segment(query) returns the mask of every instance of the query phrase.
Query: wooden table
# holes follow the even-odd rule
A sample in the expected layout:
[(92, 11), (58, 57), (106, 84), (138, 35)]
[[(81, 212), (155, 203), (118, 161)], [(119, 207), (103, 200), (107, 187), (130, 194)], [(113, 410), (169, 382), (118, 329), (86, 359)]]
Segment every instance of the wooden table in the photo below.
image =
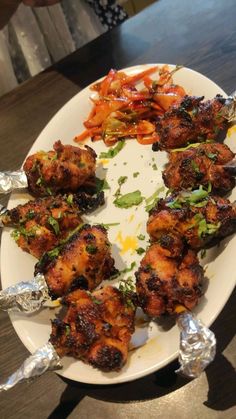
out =
[[(30, 80), (0, 99), (0, 143), (1, 147), (0, 160), (0, 170), (15, 169), (19, 168), (27, 152), (40, 132), (57, 110), (86, 85), (105, 74), (111, 67), (120, 68), (142, 63), (157, 62), (182, 64), (201, 72), (213, 80), (229, 93), (236, 88), (236, 0), (207, 0), (160, 0), (122, 25), (87, 45), (48, 70)], [(78, 418), (83, 419), (91, 418), (102, 419), (110, 417), (115, 419), (140, 417), (147, 418), (232, 418), (236, 418), (236, 380), (234, 368), (236, 364), (235, 312), (236, 296), (235, 291), (212, 327), (217, 336), (218, 342), (216, 360), (199, 379), (191, 381), (175, 375), (174, 371), (177, 365), (175, 362), (154, 374), (131, 383), (106, 387), (63, 382), (55, 373), (47, 373), (32, 384), (23, 384), (0, 396), (0, 404), (1, 418)], [(16, 335), (6, 314), (0, 312), (0, 378), (3, 379), (16, 369), (28, 354)], [(224, 282), (228, 278), (222, 278), (222, 287)]]

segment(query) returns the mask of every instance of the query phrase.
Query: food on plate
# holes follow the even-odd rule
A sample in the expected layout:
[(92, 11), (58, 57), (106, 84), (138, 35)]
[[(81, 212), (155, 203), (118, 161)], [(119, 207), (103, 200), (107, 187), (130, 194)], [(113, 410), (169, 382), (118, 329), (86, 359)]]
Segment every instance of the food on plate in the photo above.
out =
[(185, 146), (191, 143), (203, 142), (207, 140), (211, 141), (216, 140), (221, 132), (226, 130), (227, 122), (225, 115), (223, 111), (227, 99), (226, 99), (219, 95), (217, 95), (214, 99), (205, 101), (203, 101), (204, 96), (199, 97), (193, 96), (184, 96), (181, 102), (173, 106), (157, 119), (156, 126), (156, 130), (158, 138), (152, 147), (154, 151), (161, 150), (167, 150)]
[(43, 196), (54, 195), (60, 192), (76, 192), (80, 186), (89, 187), (94, 184), (96, 163), (96, 154), (93, 149), (86, 145), (84, 149), (69, 145), (63, 145), (60, 141), (54, 142), (53, 150), (47, 152), (43, 151), (39, 151), (27, 158), (24, 164), (23, 168), (27, 177), (29, 191), (35, 196)]
[(39, 259), (44, 253), (49, 251), (58, 245), (61, 241), (66, 239), (73, 230), (83, 223), (81, 216), (82, 213), (94, 210), (99, 206), (104, 204), (104, 193), (102, 192), (95, 196), (91, 196), (81, 192), (82, 193), (61, 195), (46, 197), (28, 201), (26, 204), (20, 205), (10, 210), (6, 210), (0, 217), (1, 224), (4, 226), (12, 226), (16, 228), (11, 234), (20, 248)]
[(64, 295), (76, 289), (81, 289), (92, 290), (98, 286), (104, 279), (108, 279), (114, 275), (117, 271), (114, 266), (114, 260), (111, 255), (110, 244), (107, 235), (107, 230), (100, 225), (92, 226), (85, 224), (64, 243), (66, 244), (61, 245), (49, 252), (45, 253), (39, 262), (35, 265), (35, 274), (40, 273), (44, 275), (49, 291), (51, 298), (55, 299)]
[[(160, 68), (156, 66), (152, 67), (132, 76), (127, 75), (125, 72), (111, 69), (107, 76), (100, 82), (93, 85), (91, 89), (97, 92), (97, 98), (92, 97), (93, 107), (90, 114), (84, 124), (86, 130), (75, 138), (76, 143), (82, 141), (88, 137), (91, 137), (92, 141), (103, 140), (105, 144), (109, 146), (124, 138), (135, 138), (142, 144), (151, 144), (158, 139), (156, 132), (156, 119), (172, 106), (180, 102), (185, 94), (183, 87), (173, 84), (172, 74), (180, 68), (177, 66), (172, 72), (166, 64)], [(149, 77), (154, 74), (153, 78)]]
[(71, 293), (63, 299), (63, 303), (67, 306), (65, 316), (61, 319), (58, 318), (52, 321), (52, 331), (50, 340), (60, 357), (67, 355), (80, 359), (105, 372), (120, 370), (125, 364), (127, 360), (129, 344), (131, 336), (134, 331), (134, 324), (135, 306), (127, 303), (124, 294), (117, 289), (111, 286), (107, 286), (91, 293), (91, 294), (83, 290), (77, 290)]
[(199, 249), (225, 237), (235, 232), (236, 226), (236, 205), (227, 199), (218, 196), (212, 195), (200, 185), (199, 189), (192, 191), (182, 191), (178, 193), (172, 194), (164, 199), (160, 199), (155, 207), (150, 211), (147, 226), (147, 231), (153, 241), (157, 241), (164, 235), (170, 234), (178, 237), (192, 249)]
[[(169, 236), (167, 240), (163, 238), (162, 245), (155, 243), (148, 248), (144, 257), (141, 261), (139, 269), (136, 273), (136, 286), (138, 302), (146, 314), (152, 317), (158, 317), (164, 314), (175, 314), (177, 306), (181, 305), (190, 310), (194, 308), (198, 302), (202, 294), (202, 285), (204, 277), (204, 272), (199, 262), (196, 252), (182, 247), (175, 247), (177, 252), (172, 252), (172, 241)], [(166, 240), (166, 246), (163, 245)]]
[(204, 143), (193, 147), (187, 147), (187, 149), (182, 151), (170, 152), (169, 155), (169, 161), (162, 175), (165, 185), (173, 191), (178, 190), (198, 187), (200, 184), (206, 187), (211, 183), (213, 192), (217, 194), (223, 194), (227, 193), (233, 189), (235, 185), (235, 177), (231, 175), (229, 171), (223, 166), (234, 158), (234, 154), (226, 144), (216, 143)]

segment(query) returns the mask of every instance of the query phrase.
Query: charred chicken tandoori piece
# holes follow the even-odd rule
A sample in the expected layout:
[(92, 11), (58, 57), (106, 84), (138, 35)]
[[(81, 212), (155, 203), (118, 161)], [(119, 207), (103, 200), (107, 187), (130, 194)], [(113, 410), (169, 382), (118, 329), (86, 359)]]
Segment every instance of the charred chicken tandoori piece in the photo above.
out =
[(96, 154), (93, 149), (86, 145), (84, 149), (69, 145), (64, 145), (59, 141), (54, 143), (53, 150), (47, 152), (41, 151), (29, 156), (26, 160), (23, 167), (27, 177), (29, 191), (35, 196), (43, 196), (54, 195), (60, 192), (70, 191), (71, 192), (76, 192), (80, 186), (90, 186), (94, 182), (96, 159)]
[(191, 192), (183, 191), (178, 194), (174, 194), (164, 199), (160, 199), (155, 208), (151, 210), (147, 225), (147, 231), (150, 236), (152, 241), (158, 241), (164, 235), (170, 234), (176, 236), (193, 249), (199, 249), (211, 244), (214, 238), (219, 240), (234, 232), (236, 228), (236, 206), (228, 200), (218, 196), (212, 196), (200, 186), (200, 188)]
[(198, 145), (197, 147), (191, 147), (183, 151), (169, 153), (169, 161), (162, 175), (165, 185), (173, 191), (190, 188), (193, 189), (200, 185), (207, 186), (211, 183), (213, 191), (217, 194), (225, 194), (234, 188), (235, 184), (235, 177), (230, 174), (224, 167), (225, 164), (229, 162), (234, 158), (234, 154), (227, 145), (219, 143), (206, 143)]
[(157, 142), (154, 143), (152, 147), (154, 151), (173, 149), (185, 146), (190, 143), (202, 142), (208, 140), (216, 140), (220, 132), (226, 128), (226, 121), (225, 117), (221, 115), (221, 110), (225, 104), (226, 100), (218, 94), (214, 99), (203, 102), (204, 97), (185, 96), (179, 104), (173, 106), (158, 119), (156, 125), (157, 134), (159, 138)]
[(136, 286), (138, 301), (145, 313), (151, 317), (157, 317), (163, 314), (174, 314), (177, 306), (181, 305), (190, 310), (196, 306), (202, 294), (201, 287), (204, 276), (203, 269), (200, 265), (195, 251), (191, 250), (180, 250), (179, 255), (174, 255), (171, 248), (163, 247), (159, 243), (155, 243), (150, 246), (141, 262), (139, 270), (136, 273)]
[(91, 294), (83, 290), (77, 290), (71, 293), (62, 300), (67, 307), (67, 311), (63, 319), (57, 319), (52, 321), (52, 331), (50, 339), (59, 356), (69, 355), (82, 360), (103, 371), (116, 371), (122, 368), (127, 361), (128, 349), (131, 336), (134, 331), (134, 320), (135, 310), (134, 306), (128, 305), (123, 294), (117, 289), (111, 286), (107, 286)]
[(110, 244), (108, 240), (106, 229), (100, 225), (92, 226), (85, 224), (74, 234), (70, 237), (64, 245), (59, 246), (51, 251), (44, 254), (40, 261), (36, 265), (35, 270), (35, 274), (39, 273), (43, 274), (47, 284), (51, 298), (54, 299), (61, 297), (76, 289), (85, 289), (90, 291), (97, 287), (103, 280), (108, 279), (117, 272), (114, 266), (114, 260), (111, 255)]
[(84, 193), (74, 194), (52, 196), (29, 201), (25, 204), (19, 205), (15, 208), (6, 211), (1, 215), (0, 219), (2, 226), (12, 226), (17, 228), (11, 233), (19, 247), (39, 259), (44, 253), (51, 250), (62, 241), (66, 239), (69, 233), (82, 224), (81, 213), (90, 211), (95, 209), (100, 205), (104, 204), (104, 194), (102, 192), (96, 196), (92, 197)]

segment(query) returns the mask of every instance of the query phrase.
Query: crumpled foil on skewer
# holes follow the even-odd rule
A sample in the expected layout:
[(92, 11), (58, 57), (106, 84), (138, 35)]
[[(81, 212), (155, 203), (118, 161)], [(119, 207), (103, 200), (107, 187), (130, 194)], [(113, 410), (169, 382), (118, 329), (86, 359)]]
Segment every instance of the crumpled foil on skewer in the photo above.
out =
[(236, 117), (236, 91), (235, 91), (226, 99), (225, 104), (221, 109), (220, 112), (221, 116), (225, 117), (229, 123), (230, 122), (233, 121)]
[(16, 311), (21, 312), (32, 313), (38, 310), (42, 307), (43, 302), (49, 299), (48, 287), (45, 280), (44, 276), (41, 274), (37, 274), (32, 281), (26, 282), (21, 282), (9, 287), (4, 290), (0, 291), (0, 309), (7, 311)]
[(16, 189), (23, 188), (27, 188), (28, 184), (27, 178), (25, 173), (22, 169), (17, 171), (13, 171), (13, 172), (8, 171), (4, 172), (0, 172), (0, 193), (3, 194), (7, 194), (11, 192)]
[(190, 312), (182, 312), (177, 319), (177, 323), (180, 329), (180, 341), (179, 358), (180, 368), (176, 372), (192, 378), (197, 378), (214, 359), (216, 352), (216, 339), (214, 333), (204, 325)]
[(10, 389), (18, 383), (29, 380), (41, 375), (48, 370), (52, 370), (61, 369), (62, 367), (59, 356), (50, 342), (49, 342), (34, 352), (31, 356), (26, 359), (19, 369), (8, 378), (6, 382), (0, 385), (0, 391), (5, 391)]

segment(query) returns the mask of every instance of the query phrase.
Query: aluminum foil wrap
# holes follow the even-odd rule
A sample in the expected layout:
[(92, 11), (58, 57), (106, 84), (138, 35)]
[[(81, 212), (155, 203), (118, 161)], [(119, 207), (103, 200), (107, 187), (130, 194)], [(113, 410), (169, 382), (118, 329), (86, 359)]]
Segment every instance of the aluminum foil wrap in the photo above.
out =
[(18, 383), (29, 380), (32, 380), (33, 378), (41, 375), (48, 370), (54, 370), (62, 368), (59, 356), (50, 342), (47, 343), (36, 351), (36, 352), (26, 359), (19, 369), (8, 378), (6, 382), (0, 385), (0, 391), (8, 390), (13, 387)]
[(4, 227), (4, 223), (3, 223), (2, 219), (5, 213), (8, 211), (7, 208), (0, 204), (0, 228)]
[(233, 121), (236, 117), (236, 91), (235, 91), (226, 99), (225, 104), (220, 111), (220, 114), (226, 118), (228, 122), (229, 122)]
[(0, 172), (0, 193), (2, 194), (6, 194), (11, 192), (16, 189), (22, 188), (26, 188), (28, 185), (26, 174), (21, 170), (17, 171), (11, 172), (5, 171), (7, 172)]
[(193, 378), (198, 377), (213, 360), (216, 353), (216, 339), (214, 333), (201, 323), (201, 321), (195, 318), (193, 314), (185, 311), (178, 316), (177, 323), (181, 331), (180, 336), (180, 343), (179, 358), (180, 368), (176, 372), (182, 373), (184, 375)]
[(50, 298), (48, 292), (48, 288), (44, 276), (41, 274), (37, 274), (33, 280), (28, 282), (21, 282), (15, 285), (11, 286), (0, 292), (0, 309), (4, 310), (13, 311), (18, 311), (23, 312), (32, 313), (36, 311), (42, 307), (43, 302)]

